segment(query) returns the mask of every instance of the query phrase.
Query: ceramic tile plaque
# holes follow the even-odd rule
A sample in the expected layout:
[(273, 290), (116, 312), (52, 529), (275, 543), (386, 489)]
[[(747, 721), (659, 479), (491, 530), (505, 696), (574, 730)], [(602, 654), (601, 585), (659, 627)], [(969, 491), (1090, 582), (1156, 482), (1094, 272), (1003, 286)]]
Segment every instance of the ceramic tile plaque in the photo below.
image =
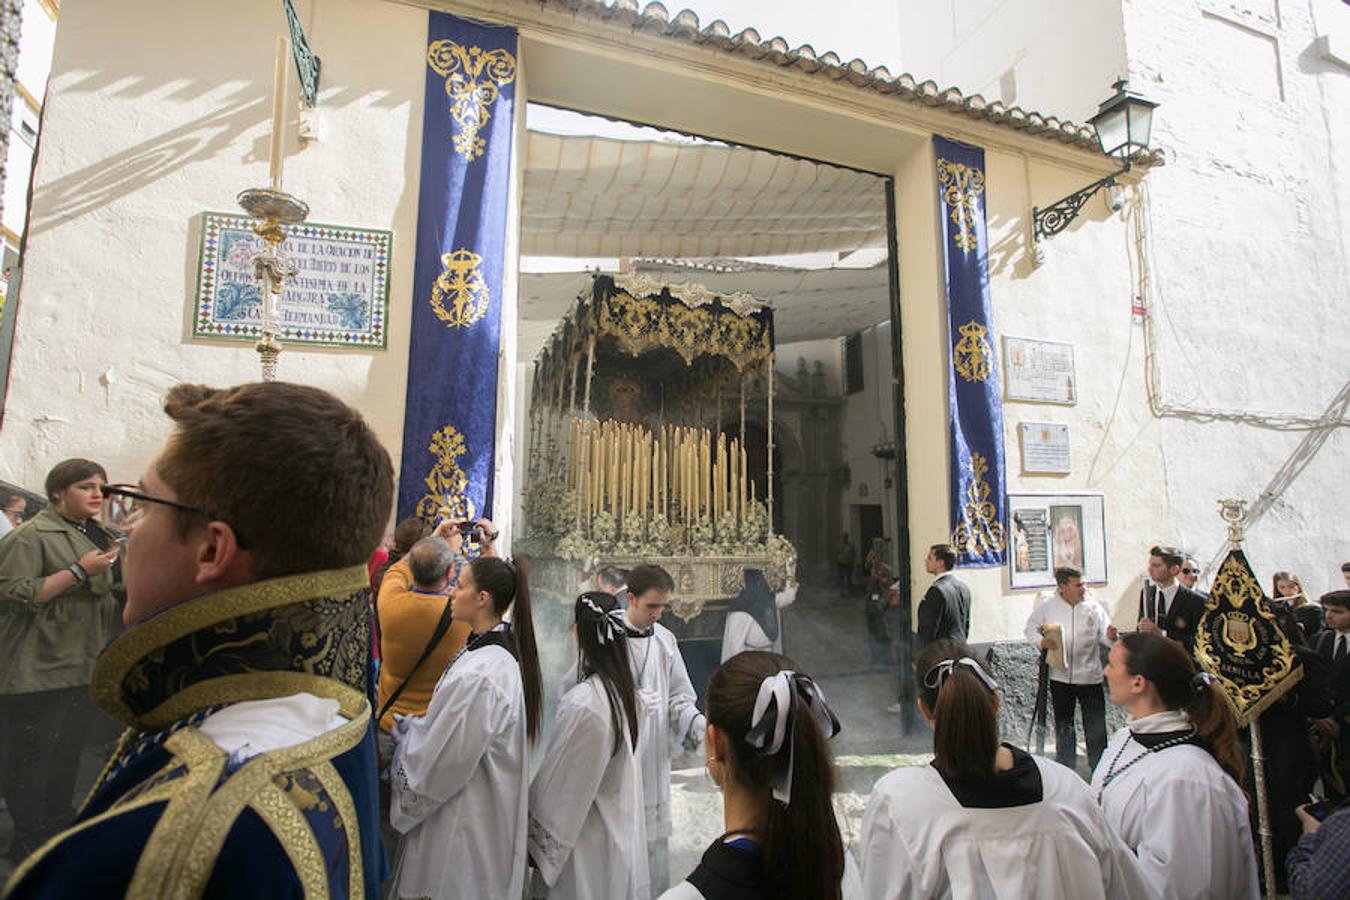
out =
[[(280, 339), (283, 343), (349, 346), (373, 349), (385, 349), (389, 268), (393, 232), (305, 222), (291, 228), (281, 251), (297, 266), (296, 277), (286, 283), (279, 308)], [(252, 341), (260, 337), (261, 287), (254, 273), (253, 258), (262, 250), (262, 240), (252, 232), (253, 220), (246, 216), (207, 212), (203, 216), (192, 334), (195, 338)]]

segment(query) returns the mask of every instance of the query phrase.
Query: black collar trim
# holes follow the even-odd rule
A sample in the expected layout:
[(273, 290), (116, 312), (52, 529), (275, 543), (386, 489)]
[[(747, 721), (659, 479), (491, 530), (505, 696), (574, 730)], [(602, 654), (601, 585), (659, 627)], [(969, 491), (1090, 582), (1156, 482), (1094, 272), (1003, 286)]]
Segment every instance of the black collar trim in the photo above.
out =
[(1150, 750), (1159, 745), (1170, 741), (1172, 746), (1187, 744), (1200, 745), (1200, 741), (1193, 728), (1169, 732), (1141, 733), (1130, 732), (1133, 740)]
[(961, 805), (966, 808), (1006, 808), (1030, 805), (1042, 801), (1044, 790), (1040, 771), (1033, 757), (1021, 749), (1005, 743), (1013, 757), (1013, 767), (1006, 771), (998, 771), (991, 777), (954, 781), (942, 775), (943, 780)]
[(514, 637), (509, 630), (509, 626), (502, 624), (483, 634), (472, 636), (466, 645), (466, 651), (470, 652), (490, 646), (499, 646), (508, 651), (514, 658), (518, 658), (516, 650)]
[(743, 850), (727, 843), (720, 837), (704, 852), (699, 865), (687, 879), (706, 900), (715, 900), (763, 896), (765, 885), (762, 853)]

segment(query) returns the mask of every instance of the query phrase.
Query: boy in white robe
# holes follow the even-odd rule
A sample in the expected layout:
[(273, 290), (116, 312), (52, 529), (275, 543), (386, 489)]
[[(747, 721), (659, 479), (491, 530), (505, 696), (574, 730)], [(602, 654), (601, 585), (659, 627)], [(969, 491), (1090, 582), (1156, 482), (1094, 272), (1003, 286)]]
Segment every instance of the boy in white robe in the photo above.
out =
[[(668, 839), (671, 832), (670, 786), (671, 760), (676, 749), (693, 750), (700, 746), (707, 721), (696, 705), (696, 696), (674, 634), (658, 622), (670, 602), (675, 582), (661, 566), (641, 565), (629, 571), (626, 618), (627, 641), (638, 696), (639, 734), (637, 754), (643, 791), (651, 889), (656, 896), (669, 886)], [(577, 681), (575, 665), (563, 676), (559, 695), (565, 695)]]

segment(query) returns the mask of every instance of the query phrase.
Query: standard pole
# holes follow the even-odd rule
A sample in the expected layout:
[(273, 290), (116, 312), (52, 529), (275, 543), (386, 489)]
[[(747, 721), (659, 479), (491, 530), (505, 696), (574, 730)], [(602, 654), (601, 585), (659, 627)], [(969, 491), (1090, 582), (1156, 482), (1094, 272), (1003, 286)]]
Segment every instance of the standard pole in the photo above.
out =
[(1257, 798), (1259, 831), (1264, 875), (1265, 895), (1272, 900), (1277, 896), (1274, 865), (1273, 841), (1265, 785), (1264, 758), (1261, 739), (1259, 718), (1254, 718), (1250, 724), (1251, 751)]

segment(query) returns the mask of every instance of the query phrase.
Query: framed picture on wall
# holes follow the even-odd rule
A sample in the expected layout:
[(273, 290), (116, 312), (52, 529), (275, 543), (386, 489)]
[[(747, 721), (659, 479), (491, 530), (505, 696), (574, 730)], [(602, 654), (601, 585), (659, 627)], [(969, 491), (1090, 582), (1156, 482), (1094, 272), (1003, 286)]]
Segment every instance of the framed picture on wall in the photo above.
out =
[(1062, 566), (1070, 566), (1084, 572), (1084, 583), (1101, 584), (1107, 581), (1104, 499), (1102, 494), (1029, 493), (1025, 494), (1009, 494), (1009, 513), (1012, 525), (1012, 551), (1009, 556), (1009, 581), (1012, 589), (1049, 587), (1055, 585), (1054, 570)]

